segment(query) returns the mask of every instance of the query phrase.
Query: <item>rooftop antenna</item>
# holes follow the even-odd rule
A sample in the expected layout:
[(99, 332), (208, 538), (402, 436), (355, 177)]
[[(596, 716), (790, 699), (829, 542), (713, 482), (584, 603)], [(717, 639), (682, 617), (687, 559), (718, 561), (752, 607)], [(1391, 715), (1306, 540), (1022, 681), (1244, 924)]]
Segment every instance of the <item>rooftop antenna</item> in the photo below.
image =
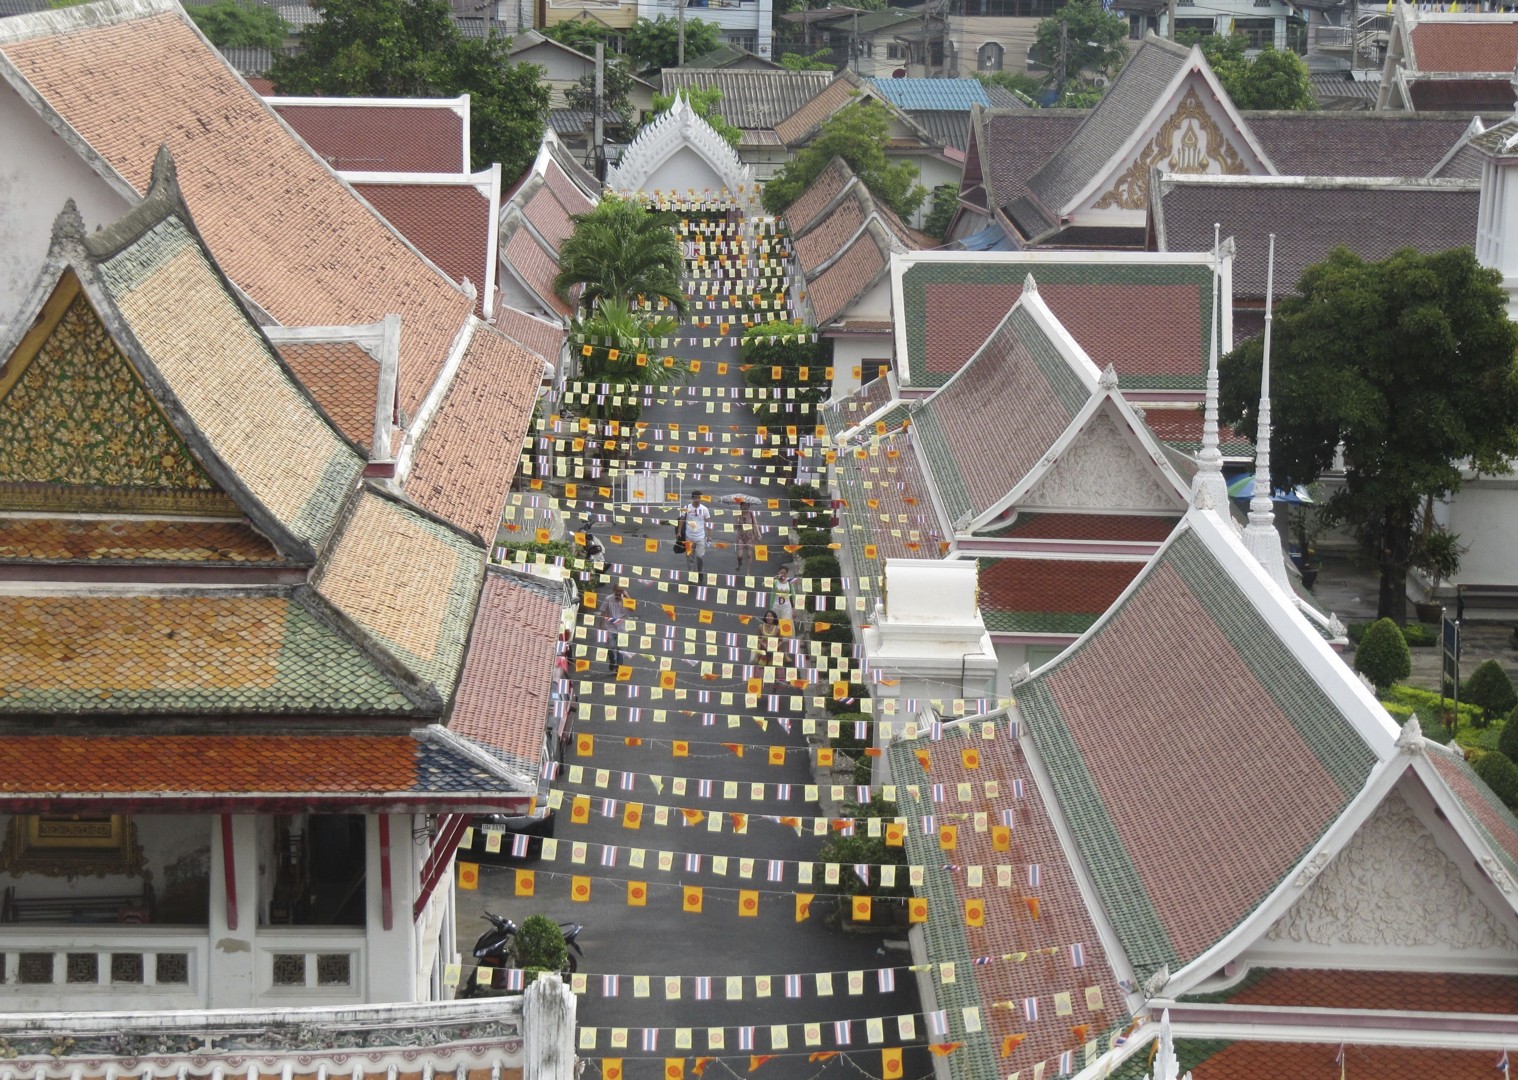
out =
[(1227, 486), (1222, 473), (1222, 458), (1219, 441), (1218, 406), (1219, 382), (1218, 369), (1221, 328), (1220, 318), (1221, 260), (1220, 225), (1216, 222), (1213, 255), (1212, 321), (1210, 332), (1210, 352), (1206, 388), (1201, 448), (1198, 457), (1199, 466), (1192, 483), (1193, 503), (1199, 490), (1206, 488), (1217, 511), (1226, 516), (1228, 503)]
[(1271, 233), (1269, 240), (1261, 388), (1257, 419), (1254, 485), (1244, 537), (1245, 546), (1288, 597), (1294, 595), (1288, 583), (1280, 539), (1274, 525), (1273, 492), (1270, 465), (1271, 414), (1270, 393), (1270, 373), (1273, 290), (1273, 269), (1275, 234)]

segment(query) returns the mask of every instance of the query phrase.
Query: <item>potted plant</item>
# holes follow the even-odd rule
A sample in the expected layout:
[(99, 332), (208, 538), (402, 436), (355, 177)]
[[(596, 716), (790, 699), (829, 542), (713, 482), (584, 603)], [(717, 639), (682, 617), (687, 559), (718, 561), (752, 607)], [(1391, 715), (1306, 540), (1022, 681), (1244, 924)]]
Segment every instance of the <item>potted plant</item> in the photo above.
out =
[[(1313, 588), (1321, 568), (1314, 543), (1324, 529), (1325, 524), (1317, 505), (1310, 503), (1303, 503), (1296, 506), (1291, 516), (1291, 529), (1295, 541), (1291, 556), (1301, 575), (1303, 586), (1309, 590)], [(1312, 496), (1317, 497), (1316, 485), (1313, 485)]]

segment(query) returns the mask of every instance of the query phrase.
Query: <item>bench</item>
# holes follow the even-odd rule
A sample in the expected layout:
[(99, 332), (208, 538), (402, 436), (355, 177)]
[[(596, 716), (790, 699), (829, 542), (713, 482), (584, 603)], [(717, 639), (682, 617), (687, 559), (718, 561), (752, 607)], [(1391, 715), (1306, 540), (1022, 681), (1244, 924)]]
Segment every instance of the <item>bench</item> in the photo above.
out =
[(155, 899), (152, 886), (145, 883), (140, 893), (93, 896), (71, 896), (21, 897), (16, 895), (16, 886), (7, 886), (0, 907), (0, 923), (69, 923), (73, 924), (134, 923), (148, 923), (154, 921)]

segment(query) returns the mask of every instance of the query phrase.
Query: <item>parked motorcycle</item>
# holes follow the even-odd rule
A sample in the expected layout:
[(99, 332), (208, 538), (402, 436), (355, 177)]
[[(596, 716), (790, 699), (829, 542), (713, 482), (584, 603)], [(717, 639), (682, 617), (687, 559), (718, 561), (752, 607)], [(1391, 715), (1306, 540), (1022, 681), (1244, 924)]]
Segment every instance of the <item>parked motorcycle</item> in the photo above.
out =
[[(486, 911), (482, 917), (491, 922), (491, 928), (480, 935), (475, 944), (472, 954), (476, 962), (474, 977), (457, 996), (462, 999), (477, 996), (496, 983), (496, 972), (519, 966), (514, 940), (519, 928), (513, 921)], [(577, 938), (584, 928), (582, 923), (567, 922), (559, 924), (566, 946), (566, 976), (578, 971), (578, 958), (585, 957)]]
[(585, 565), (587, 590), (594, 590), (605, 573), (608, 561), (604, 544), (594, 533), (594, 522), (588, 520), (582, 524), (580, 531), (584, 541), (577, 545), (576, 555)]

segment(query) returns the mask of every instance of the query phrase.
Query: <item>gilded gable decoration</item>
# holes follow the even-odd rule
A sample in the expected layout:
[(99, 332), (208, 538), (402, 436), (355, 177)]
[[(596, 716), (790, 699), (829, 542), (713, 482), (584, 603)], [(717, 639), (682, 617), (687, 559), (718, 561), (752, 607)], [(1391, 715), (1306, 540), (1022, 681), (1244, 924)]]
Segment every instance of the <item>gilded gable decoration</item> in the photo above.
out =
[(1129, 168), (1122, 173), (1112, 187), (1097, 200), (1092, 209), (1118, 209), (1143, 210), (1148, 204), (1148, 180), (1152, 168), (1161, 164), (1168, 172), (1182, 174), (1245, 174), (1248, 170), (1243, 159), (1226, 138), (1220, 126), (1204, 107), (1196, 85), (1188, 87), (1177, 108), (1164, 122), (1155, 136), (1139, 153)]

